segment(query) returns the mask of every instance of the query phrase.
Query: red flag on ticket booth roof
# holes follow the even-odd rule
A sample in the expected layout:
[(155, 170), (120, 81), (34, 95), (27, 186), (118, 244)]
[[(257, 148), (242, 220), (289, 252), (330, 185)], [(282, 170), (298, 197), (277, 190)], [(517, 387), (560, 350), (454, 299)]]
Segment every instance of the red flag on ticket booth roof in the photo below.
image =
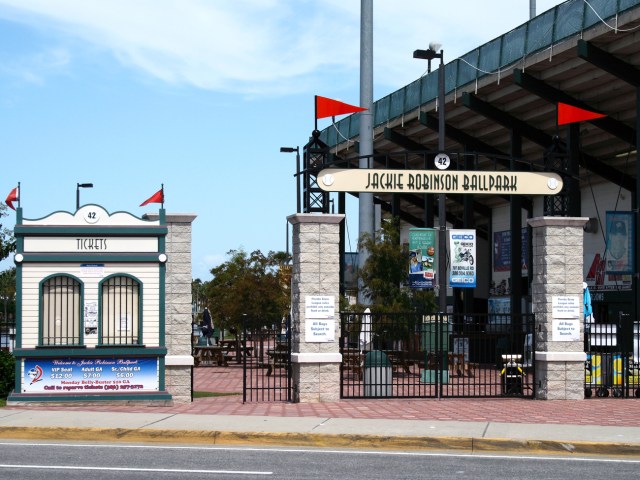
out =
[(164, 199), (163, 186), (160, 190), (155, 193), (141, 204), (140, 206), (144, 206), (150, 203), (159, 203), (163, 204), (164, 203)]
[(562, 125), (601, 118), (606, 116), (606, 115), (576, 107), (565, 103), (559, 102), (557, 108), (557, 124)]
[(336, 100), (316, 95), (315, 98), (315, 115), (317, 119), (358, 112), (363, 111), (368, 109), (361, 107), (347, 104)]
[(14, 208), (13, 203), (15, 201), (19, 201), (19, 186), (13, 189), (9, 194), (6, 199), (5, 202), (9, 208), (15, 210), (15, 206)]

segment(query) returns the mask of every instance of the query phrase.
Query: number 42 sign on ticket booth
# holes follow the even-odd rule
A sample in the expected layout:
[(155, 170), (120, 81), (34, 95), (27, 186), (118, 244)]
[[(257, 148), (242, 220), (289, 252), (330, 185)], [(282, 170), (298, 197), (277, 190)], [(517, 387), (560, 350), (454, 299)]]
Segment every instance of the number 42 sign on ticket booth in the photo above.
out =
[(305, 299), (305, 315), (306, 319), (305, 324), (305, 338), (306, 342), (326, 343), (335, 341), (335, 296), (307, 296)]

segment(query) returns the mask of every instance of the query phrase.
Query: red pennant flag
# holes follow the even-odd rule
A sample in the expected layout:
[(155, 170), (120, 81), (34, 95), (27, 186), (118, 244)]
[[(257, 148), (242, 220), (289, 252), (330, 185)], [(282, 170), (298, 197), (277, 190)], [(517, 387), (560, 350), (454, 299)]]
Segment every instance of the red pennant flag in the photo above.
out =
[(9, 194), (6, 199), (5, 202), (9, 208), (15, 210), (15, 206), (14, 208), (13, 203), (15, 201), (19, 201), (19, 187), (15, 187)]
[(316, 109), (316, 119), (358, 112), (363, 111), (368, 109), (357, 106), (351, 105), (332, 99), (315, 95)]
[(558, 117), (558, 125), (562, 125), (595, 119), (605, 117), (606, 115), (575, 107), (571, 105), (559, 102), (557, 107), (558, 111), (557, 113)]
[(140, 206), (144, 206), (150, 203), (164, 203), (164, 197), (163, 188), (160, 189), (160, 190), (155, 193), (141, 204)]

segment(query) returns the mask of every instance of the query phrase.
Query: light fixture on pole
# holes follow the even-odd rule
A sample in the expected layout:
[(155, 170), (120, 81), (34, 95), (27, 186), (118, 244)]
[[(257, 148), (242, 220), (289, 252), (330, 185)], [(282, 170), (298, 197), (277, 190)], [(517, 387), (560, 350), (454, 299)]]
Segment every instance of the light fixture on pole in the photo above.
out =
[[(438, 72), (438, 97), (437, 101), (438, 115), (438, 154), (437, 158), (448, 157), (444, 154), (445, 144), (445, 111), (444, 107), (445, 97), (445, 79), (444, 72), (443, 51), (440, 44), (431, 41), (427, 50), (415, 50), (413, 54), (413, 58), (424, 59), (428, 60), (428, 72), (431, 73), (431, 60), (439, 57), (440, 61)], [(446, 271), (446, 197), (444, 193), (440, 193), (438, 197), (438, 214), (439, 232), (438, 273), (437, 273), (439, 289), (439, 307), (440, 313), (446, 313), (447, 304)]]
[(76, 210), (79, 210), (80, 206), (80, 188), (93, 188), (93, 183), (77, 183), (76, 198)]
[(297, 202), (297, 213), (301, 213), (301, 207), (300, 184), (300, 158), (299, 147), (281, 147), (279, 152), (285, 153), (289, 153), (296, 152), (296, 165), (297, 163), (296, 172), (296, 180)]

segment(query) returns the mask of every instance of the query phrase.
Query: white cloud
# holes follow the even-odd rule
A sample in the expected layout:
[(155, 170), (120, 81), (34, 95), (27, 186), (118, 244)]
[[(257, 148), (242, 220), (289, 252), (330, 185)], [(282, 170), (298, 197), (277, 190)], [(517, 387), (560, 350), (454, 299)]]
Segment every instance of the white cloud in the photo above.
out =
[[(257, 95), (308, 92), (324, 85), (336, 87), (337, 82), (358, 84), (360, 39), (360, 2), (339, 0), (237, 0), (224, 2), (207, 0), (58, 0), (0, 0), (0, 16), (41, 29), (52, 29), (113, 54), (122, 64), (168, 83), (189, 85), (204, 89)], [(376, 84), (393, 90), (413, 81), (425, 68), (412, 58), (413, 49), (426, 47), (430, 40), (437, 39), (443, 44), (447, 62), (527, 20), (529, 13), (529, 0), (451, 0), (441, 3), (413, 0), (395, 1), (374, 1), (374, 68)], [(540, 0), (539, 12), (559, 2), (551, 0)]]
[(69, 52), (65, 49), (59, 48), (49, 49), (28, 56), (22, 57), (17, 60), (7, 60), (3, 62), (0, 67), (5, 74), (31, 84), (35, 84), (39, 85), (44, 83), (46, 77), (50, 75), (64, 73), (67, 67), (71, 62), (71, 57)]

